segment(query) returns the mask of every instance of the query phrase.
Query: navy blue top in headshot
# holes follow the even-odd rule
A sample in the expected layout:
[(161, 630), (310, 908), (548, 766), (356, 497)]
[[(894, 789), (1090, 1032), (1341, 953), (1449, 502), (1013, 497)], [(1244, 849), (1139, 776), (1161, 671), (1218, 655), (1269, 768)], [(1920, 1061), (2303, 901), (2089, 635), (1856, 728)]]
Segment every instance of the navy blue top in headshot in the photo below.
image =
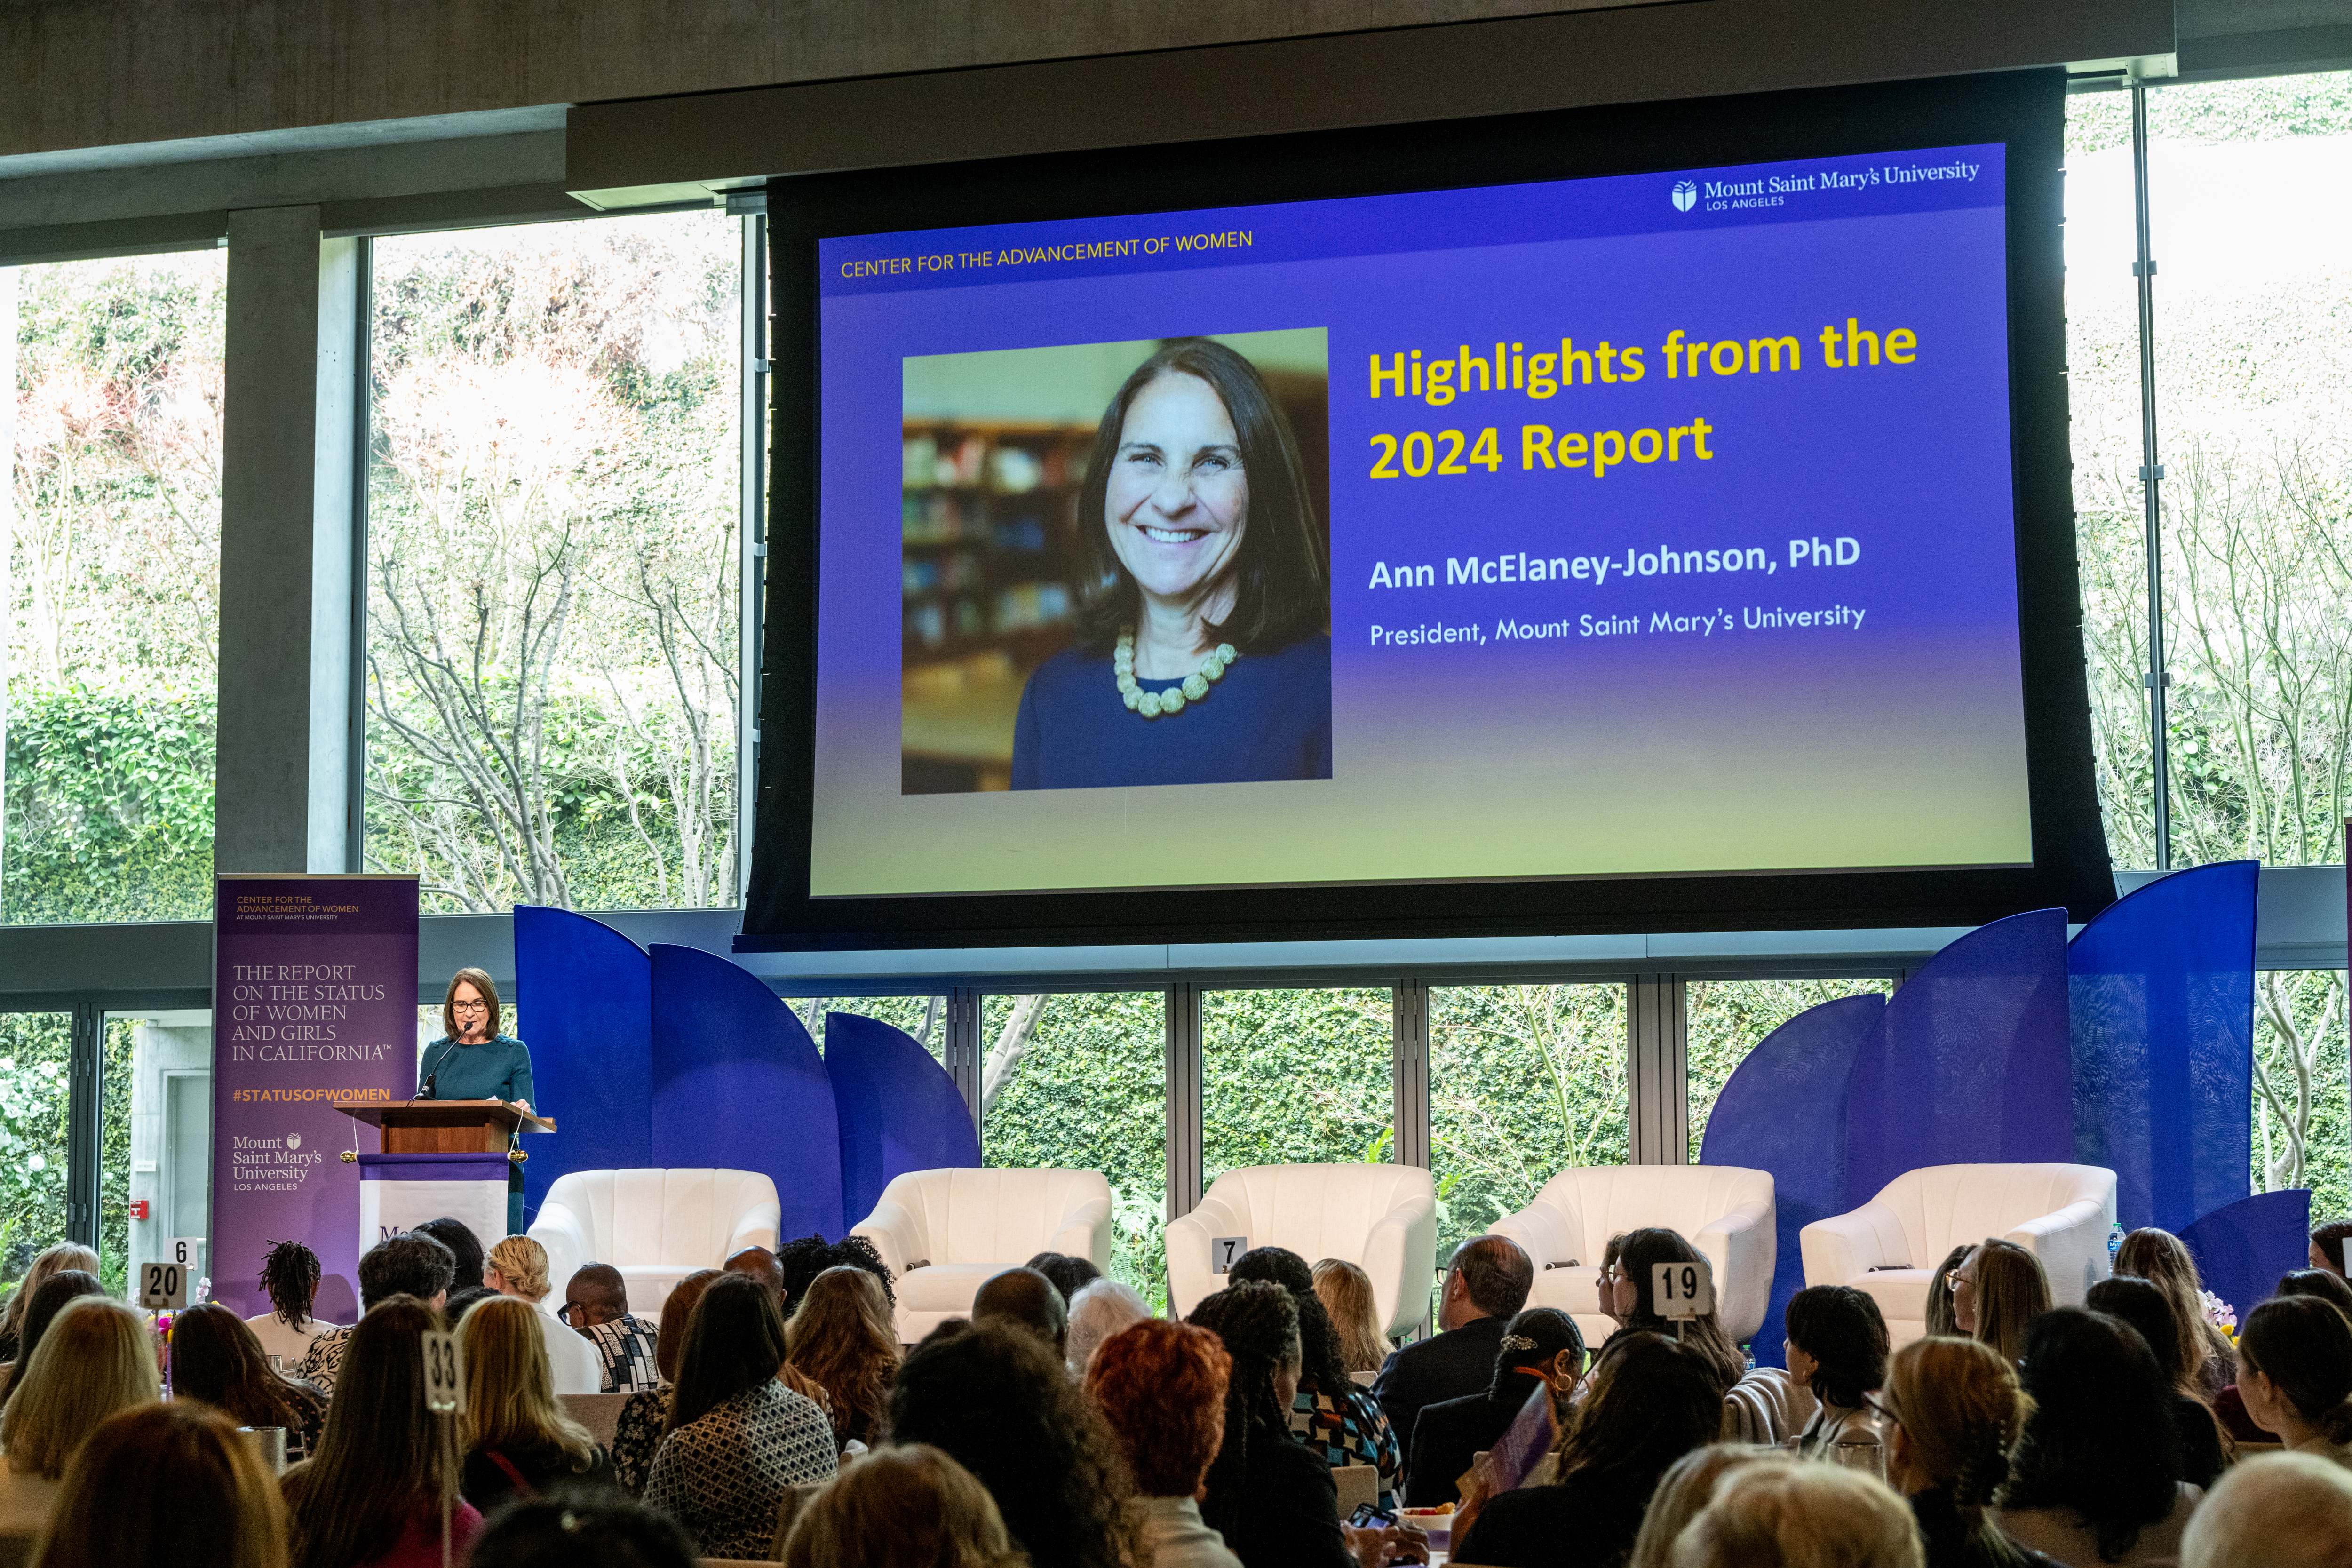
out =
[[(1171, 715), (1150, 720), (1126, 707), (1108, 656), (1066, 650), (1050, 658), (1029, 678), (1021, 700), (1014, 739), (1011, 787), (1017, 790), (1318, 779), (1332, 776), (1330, 640), (1319, 633), (1272, 652), (1242, 655), (1203, 697)], [(1160, 692), (1177, 689), (1181, 681), (1138, 679), (1140, 689)]]

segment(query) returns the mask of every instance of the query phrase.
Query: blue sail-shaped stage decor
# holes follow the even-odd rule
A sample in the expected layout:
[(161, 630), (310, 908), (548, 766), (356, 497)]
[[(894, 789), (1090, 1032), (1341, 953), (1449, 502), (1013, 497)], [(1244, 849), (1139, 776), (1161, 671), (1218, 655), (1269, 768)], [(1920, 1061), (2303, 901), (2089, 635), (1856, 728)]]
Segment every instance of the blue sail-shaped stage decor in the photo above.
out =
[(890, 1179), (910, 1171), (981, 1165), (981, 1145), (971, 1111), (949, 1074), (919, 1043), (899, 1028), (860, 1015), (830, 1011), (826, 1022), (824, 1065), (832, 1083), (839, 1125), (841, 1177), (845, 1217), (853, 1226), (869, 1214)]
[(2252, 1195), (2205, 1215), (2177, 1232), (2196, 1260), (2206, 1289), (2232, 1308), (2241, 1325), (2252, 1306), (2271, 1296), (2281, 1275), (2308, 1264), (2310, 1195), (2308, 1189), (2287, 1189)]
[(2065, 910), (2046, 909), (1981, 926), (1945, 947), (1909, 977), (1886, 1005), (1883, 1035), (1856, 1058), (1845, 1114), (1844, 1210), (1859, 1207), (1895, 1177), (1912, 1169), (1952, 1163), (2067, 1162), (2073, 1158), (2072, 1078), (2067, 1010)]
[(1874, 992), (1836, 1000), (1806, 1010), (1766, 1037), (1735, 1069), (1708, 1114), (1701, 1163), (1766, 1170), (1775, 1178), (1776, 1268), (1767, 1314), (1750, 1344), (1759, 1364), (1782, 1365), (1783, 1312), (1788, 1300), (1804, 1284), (1799, 1235), (1805, 1225), (1845, 1210), (1843, 1157), (1848, 1083), (1858, 1056), (1878, 1047), (1887, 1004)]
[(534, 1107), (558, 1121), (558, 1134), (526, 1138), (525, 1201), (527, 1214), (534, 1214), (555, 1178), (576, 1170), (642, 1167), (651, 1164), (652, 1033), (652, 963), (646, 952), (623, 934), (592, 919), (561, 909), (518, 905), (513, 911), (518, 1005), (533, 1048)]
[(782, 1207), (780, 1239), (818, 1233), (836, 1238), (864, 1213), (844, 1221), (838, 1121), (830, 1078), (812, 1039), (792, 1009), (761, 981), (725, 958), (693, 948), (657, 943), (651, 947), (654, 1009), (662, 1026), (653, 1051), (651, 1164), (659, 1167), (721, 1167), (765, 1173), (774, 1181)]
[(2258, 862), (2238, 860), (2184, 870), (2147, 885), (2101, 911), (2068, 947), (2075, 1160), (2116, 1171), (2118, 1220), (2127, 1230), (2149, 1225), (2179, 1234), (2200, 1217), (2246, 1198), (2250, 1190), (2252, 996)]

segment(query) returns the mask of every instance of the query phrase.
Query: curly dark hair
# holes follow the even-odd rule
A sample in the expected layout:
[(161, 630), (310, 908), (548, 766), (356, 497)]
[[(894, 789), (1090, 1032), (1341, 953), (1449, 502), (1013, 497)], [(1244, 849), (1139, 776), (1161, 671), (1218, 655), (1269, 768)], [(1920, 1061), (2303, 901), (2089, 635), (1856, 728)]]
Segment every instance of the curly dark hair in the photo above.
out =
[(259, 1283), (271, 1303), (276, 1316), (296, 1330), (301, 1329), (309, 1319), (322, 1274), (321, 1262), (313, 1250), (299, 1241), (272, 1242), (259, 1275)]
[(1227, 1277), (1229, 1283), (1261, 1281), (1277, 1284), (1291, 1293), (1298, 1312), (1303, 1382), (1338, 1405), (1347, 1404), (1349, 1394), (1356, 1387), (1347, 1370), (1344, 1347), (1336, 1325), (1314, 1289), (1311, 1267), (1299, 1254), (1280, 1247), (1265, 1246), (1245, 1252), (1231, 1265)]
[(2069, 1508), (2094, 1525), (2099, 1552), (2107, 1562), (2118, 1561), (2134, 1546), (2142, 1530), (2167, 1518), (2176, 1504), (2180, 1472), (2173, 1399), (2153, 1353), (2137, 1331), (2113, 1317), (2082, 1309), (2059, 1307), (2038, 1317), (2027, 1331), (2021, 1382), (2035, 1405), (2015, 1455), (2003, 1508)]
[(887, 1302), (895, 1310), (896, 1303), (891, 1273), (870, 1238), (853, 1235), (830, 1243), (819, 1233), (780, 1245), (775, 1254), (782, 1282), (782, 1310), (789, 1318), (811, 1283), (829, 1267), (856, 1267), (875, 1275), (881, 1282)]
[(1223, 1444), (1207, 1474), (1201, 1512), (1205, 1522), (1231, 1539), (1244, 1519), (1245, 1481), (1252, 1443), (1291, 1442), (1287, 1413), (1273, 1383), (1276, 1372), (1301, 1361), (1301, 1342), (1297, 1300), (1289, 1290), (1267, 1279), (1237, 1282), (1201, 1301), (1185, 1321), (1217, 1333), (1233, 1361), (1225, 1399), (1225, 1420)]
[(1132, 1545), (1126, 1510), (1135, 1488), (1121, 1449), (1101, 1415), (1073, 1383), (1062, 1360), (1034, 1335), (1009, 1322), (950, 1323), (924, 1339), (901, 1365), (888, 1396), (889, 1440), (892, 1445), (929, 1444), (946, 1452), (972, 1473), (992, 1496), (1011, 1534), (1036, 1568), (1121, 1568)]
[(1814, 1286), (1797, 1291), (1784, 1309), (1787, 1339), (1818, 1363), (1811, 1383), (1814, 1392), (1824, 1403), (1845, 1408), (1859, 1408), (1866, 1393), (1884, 1385), (1890, 1347), (1889, 1334), (1879, 1307), (1868, 1293), (1849, 1286)]

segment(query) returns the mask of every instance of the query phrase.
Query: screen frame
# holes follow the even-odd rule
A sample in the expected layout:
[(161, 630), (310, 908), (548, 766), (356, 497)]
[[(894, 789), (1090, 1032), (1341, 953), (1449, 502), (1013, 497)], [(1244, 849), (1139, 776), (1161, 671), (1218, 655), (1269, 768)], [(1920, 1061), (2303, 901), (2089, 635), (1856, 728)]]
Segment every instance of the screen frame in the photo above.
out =
[[(757, 829), (739, 951), (782, 951), (1975, 925), (2029, 909), (2062, 906), (2082, 921), (2116, 896), (2096, 791), (2071, 490), (2063, 259), (2064, 72), (2048, 69), (793, 177), (769, 184), (772, 437)], [(2011, 458), (2032, 865), (2013, 868), (1530, 879), (812, 899), (818, 545), (819, 239), (841, 236), (1474, 187), (1988, 142), (2005, 143)]]

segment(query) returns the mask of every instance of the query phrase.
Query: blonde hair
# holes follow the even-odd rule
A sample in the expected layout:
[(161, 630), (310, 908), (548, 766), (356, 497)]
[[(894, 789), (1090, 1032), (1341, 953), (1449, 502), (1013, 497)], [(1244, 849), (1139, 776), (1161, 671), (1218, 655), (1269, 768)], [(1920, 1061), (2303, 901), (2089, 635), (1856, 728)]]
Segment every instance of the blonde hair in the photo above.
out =
[(1647, 1507), (1627, 1568), (1671, 1568), (1675, 1542), (1684, 1528), (1706, 1506), (1727, 1475), (1753, 1463), (1792, 1463), (1788, 1454), (1738, 1443), (1719, 1443), (1695, 1449), (1679, 1459), (1661, 1478)]
[(555, 1397), (541, 1315), (536, 1308), (519, 1299), (496, 1296), (476, 1301), (462, 1316), (457, 1328), (464, 1360), (467, 1409), (459, 1423), (461, 1446), (466, 1449), (523, 1449), (551, 1443), (572, 1456), (574, 1470), (585, 1470), (593, 1460), (596, 1446), (588, 1429), (568, 1417)]
[(1365, 1269), (1344, 1259), (1328, 1258), (1315, 1263), (1311, 1270), (1314, 1291), (1339, 1331), (1345, 1367), (1349, 1373), (1380, 1371), (1391, 1351), (1378, 1317), (1372, 1284)]
[(96, 1275), (100, 1268), (97, 1255), (90, 1247), (72, 1243), (59, 1243), (42, 1251), (34, 1258), (21, 1283), (0, 1312), (0, 1336), (21, 1336), (27, 1310), (38, 1287), (61, 1271), (79, 1270)]
[(2053, 1304), (2046, 1274), (2037, 1255), (2016, 1244), (1990, 1237), (1975, 1249), (1976, 1328), (1971, 1337), (1992, 1347), (2009, 1365), (2015, 1366), (2023, 1355), (2027, 1329), (2036, 1318), (2050, 1310)]
[(1891, 1360), (1884, 1393), (1902, 1434), (1906, 1458), (1934, 1487), (1947, 1492), (1956, 1511), (1977, 1530), (2008, 1477), (2011, 1458), (2035, 1405), (2021, 1390), (2015, 1368), (1989, 1345), (1968, 1338), (1931, 1337), (1906, 1343)]
[(2177, 1236), (2152, 1226), (2131, 1230), (2121, 1241), (2115, 1257), (2113, 1273), (2147, 1279), (2163, 1292), (2174, 1320), (2179, 1342), (2180, 1378), (2186, 1389), (2201, 1396), (2235, 1379), (2235, 1357), (2227, 1336), (2205, 1318), (2200, 1294), (2203, 1285), (2195, 1259)]
[(229, 1418), (203, 1405), (177, 1401), (140, 1405), (106, 1418), (77, 1450), (30, 1561), (42, 1568), (110, 1568), (169, 1560), (199, 1568), (288, 1568), (288, 1520), (278, 1482)]
[(447, 1038), (454, 1040), (460, 1037), (454, 1011), (455, 993), (459, 984), (468, 984), (474, 987), (487, 1006), (486, 1026), (488, 1035), (494, 1039), (501, 1033), (503, 1012), (499, 996), (491, 977), (482, 969), (466, 966), (454, 973), (445, 993), (442, 1017)]
[(898, 1568), (918, 1563), (928, 1568), (1026, 1568), (1028, 1558), (1013, 1547), (995, 1502), (980, 1481), (946, 1452), (928, 1445), (916, 1444), (879, 1450), (849, 1468), (802, 1508), (774, 1548), (773, 1555), (790, 1568)]
[(1742, 1468), (1727, 1479), (1707, 1506), (1676, 1539), (1672, 1568), (1924, 1568), (1923, 1550), (1911, 1509), (1885, 1484), (1860, 1473), (1823, 1464), (1771, 1464)]
[(74, 1451), (100, 1423), (121, 1409), (158, 1400), (161, 1392), (156, 1356), (143, 1315), (120, 1301), (95, 1296), (76, 1299), (62, 1310), (44, 1335), (0, 1421), (0, 1440), (14, 1471), (54, 1480), (61, 1478)]
[(487, 1253), (487, 1263), (498, 1271), (516, 1295), (536, 1305), (551, 1292), (550, 1259), (542, 1246), (526, 1236), (509, 1236), (497, 1242)]
[(2283, 1453), (2252, 1457), (2229, 1468), (2190, 1516), (2181, 1542), (2181, 1568), (2333, 1568), (2352, 1559), (2352, 1476), (2335, 1462), (2306, 1454)]

